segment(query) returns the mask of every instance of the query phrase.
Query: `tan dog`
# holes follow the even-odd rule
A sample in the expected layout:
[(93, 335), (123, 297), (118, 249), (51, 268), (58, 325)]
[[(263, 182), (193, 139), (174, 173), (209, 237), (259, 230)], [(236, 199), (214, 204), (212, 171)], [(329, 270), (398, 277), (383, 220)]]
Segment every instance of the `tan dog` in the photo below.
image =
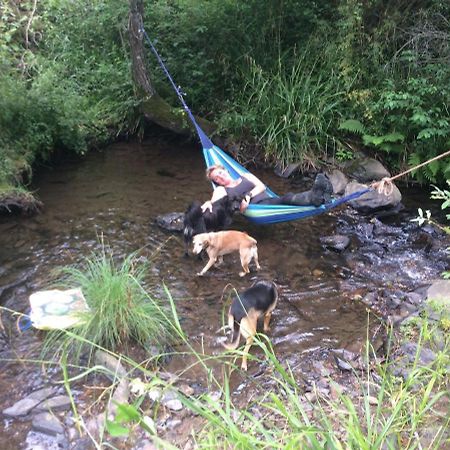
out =
[(247, 356), (257, 330), (257, 322), (260, 317), (264, 317), (264, 332), (269, 331), (269, 324), (273, 310), (275, 309), (279, 295), (277, 287), (273, 282), (262, 280), (255, 283), (249, 288), (235, 297), (230, 307), (228, 315), (228, 328), (233, 329), (232, 343), (222, 345), (229, 350), (234, 350), (238, 347), (241, 335), (246, 339), (246, 345), (243, 351), (243, 355), (241, 368), (247, 371)]
[(260, 267), (258, 260), (257, 245), (257, 241), (244, 232), (231, 230), (225, 231), (198, 234), (193, 237), (193, 252), (198, 255), (204, 248), (209, 256), (209, 261), (198, 275), (203, 276), (218, 260), (221, 261), (223, 256), (235, 251), (239, 251), (243, 272), (238, 273), (241, 277), (250, 272), (248, 266), (250, 262), (254, 259), (258, 271)]

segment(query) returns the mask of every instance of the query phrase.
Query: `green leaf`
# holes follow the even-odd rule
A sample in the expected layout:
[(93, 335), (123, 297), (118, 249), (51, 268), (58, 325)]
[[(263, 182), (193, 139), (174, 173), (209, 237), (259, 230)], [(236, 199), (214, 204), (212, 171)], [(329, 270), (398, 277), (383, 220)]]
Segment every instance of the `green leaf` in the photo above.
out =
[(127, 428), (123, 427), (115, 422), (110, 421), (106, 419), (106, 429), (111, 436), (114, 437), (120, 437), (127, 436), (129, 435), (129, 431)]
[(364, 125), (359, 121), (354, 119), (348, 119), (339, 124), (339, 129), (342, 130), (350, 131), (350, 132), (359, 134), (363, 134), (365, 131)]
[(133, 421), (139, 421), (141, 418), (139, 411), (133, 405), (125, 404), (127, 403), (118, 404), (117, 402), (117, 413), (115, 419), (118, 423), (124, 423)]
[(370, 135), (364, 135), (363, 137), (363, 141), (365, 145), (373, 145), (377, 146), (381, 144), (383, 141), (382, 137)]
[(406, 137), (402, 134), (397, 132), (393, 132), (380, 137), (386, 142), (403, 142), (405, 138)]
[(417, 138), (418, 140), (425, 139), (427, 139), (431, 137), (433, 133), (432, 134), (432, 129), (428, 128), (422, 130), (418, 133)]

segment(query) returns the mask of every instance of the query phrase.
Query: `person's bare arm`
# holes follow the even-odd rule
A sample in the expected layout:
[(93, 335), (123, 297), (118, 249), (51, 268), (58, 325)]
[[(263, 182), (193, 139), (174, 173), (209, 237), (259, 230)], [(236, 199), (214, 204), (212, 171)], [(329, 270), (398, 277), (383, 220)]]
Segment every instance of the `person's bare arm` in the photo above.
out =
[(257, 178), (257, 177), (250, 173), (249, 173), (242, 176), (247, 179), (256, 186), (254, 186), (254, 187), (249, 193), (251, 197), (254, 197), (262, 193), (266, 190), (266, 187), (262, 181)]
[(218, 186), (218, 187), (214, 189), (211, 199), (211, 200), (206, 201), (201, 207), (203, 213), (204, 212), (208, 209), (211, 213), (212, 211), (212, 203), (226, 196), (227, 194), (225, 188), (222, 186)]
[(240, 210), (242, 213), (247, 209), (249, 204), (250, 204), (252, 198), (262, 193), (266, 190), (266, 186), (255, 176), (253, 174), (249, 173), (249, 174), (242, 175), (256, 186), (252, 189), (241, 202)]

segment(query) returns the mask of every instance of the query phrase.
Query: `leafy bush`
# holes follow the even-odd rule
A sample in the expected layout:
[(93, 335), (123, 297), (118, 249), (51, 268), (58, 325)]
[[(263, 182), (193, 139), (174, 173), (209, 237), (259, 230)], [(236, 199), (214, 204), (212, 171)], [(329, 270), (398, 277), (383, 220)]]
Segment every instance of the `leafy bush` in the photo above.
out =
[(82, 2), (50, 2), (45, 5), (39, 5), (31, 29), (35, 34), (32, 47), (25, 49), (21, 31), (27, 22), (29, 12), (24, 2), (23, 16), (17, 16), (19, 10), (6, 6), (4, 21), (0, 23), (0, 27), (5, 33), (0, 39), (0, 56), (3, 69), (0, 82), (0, 183), (10, 184), (19, 181), (22, 170), (29, 170), (37, 160), (48, 158), (56, 150), (83, 153), (91, 146), (107, 141), (112, 135), (132, 129), (136, 123), (134, 113), (137, 103), (133, 95), (131, 76), (121, 33), (125, 27), (128, 7), (119, 2), (102, 3)]
[(59, 80), (52, 71), (43, 71), (29, 89), (25, 81), (6, 75), (0, 77), (0, 133), (0, 177), (5, 182), (13, 183), (19, 181), (19, 176), (21, 172), (30, 170), (36, 159), (46, 159), (52, 153), (55, 148), (64, 148), (81, 153), (87, 150), (87, 141), (90, 129), (88, 125), (89, 119), (85, 109), (85, 100), (74, 91), (71, 79)]

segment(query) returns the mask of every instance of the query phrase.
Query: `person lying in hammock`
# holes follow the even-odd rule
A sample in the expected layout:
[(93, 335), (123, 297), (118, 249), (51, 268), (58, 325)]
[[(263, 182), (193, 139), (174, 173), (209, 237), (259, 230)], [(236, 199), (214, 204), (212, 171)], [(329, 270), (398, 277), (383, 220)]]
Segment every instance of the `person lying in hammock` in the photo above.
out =
[(252, 174), (248, 173), (235, 180), (231, 176), (227, 169), (221, 165), (212, 165), (206, 171), (206, 177), (218, 185), (214, 190), (211, 200), (206, 201), (202, 206), (202, 211), (208, 210), (212, 211), (212, 203), (228, 195), (230, 197), (245, 197), (242, 201), (240, 211), (244, 212), (250, 203), (255, 204), (282, 205), (291, 205), (304, 206), (308, 205), (319, 206), (324, 203), (330, 201), (333, 190), (332, 184), (323, 173), (319, 173), (315, 179), (311, 190), (299, 193), (288, 193), (278, 197), (272, 197), (266, 192), (266, 187), (257, 177)]

